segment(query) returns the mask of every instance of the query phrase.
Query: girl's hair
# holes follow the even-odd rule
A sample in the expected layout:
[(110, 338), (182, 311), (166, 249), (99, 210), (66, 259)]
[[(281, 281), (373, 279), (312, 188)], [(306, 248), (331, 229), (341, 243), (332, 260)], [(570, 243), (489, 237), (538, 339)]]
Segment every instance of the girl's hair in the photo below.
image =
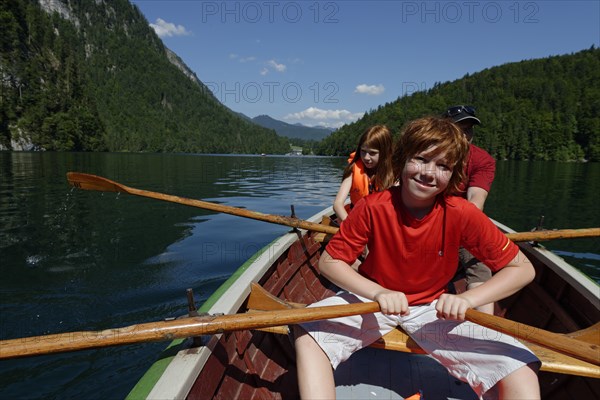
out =
[(365, 130), (360, 138), (352, 161), (346, 166), (342, 179), (344, 179), (352, 174), (353, 168), (356, 162), (361, 160), (361, 148), (365, 147), (379, 150), (379, 160), (374, 172), (375, 176), (373, 182), (375, 187), (379, 190), (385, 190), (393, 185), (394, 179), (392, 164), (392, 159), (393, 141), (391, 131), (384, 125), (375, 125)]
[(443, 195), (455, 194), (459, 193), (461, 184), (465, 179), (465, 167), (469, 150), (469, 143), (459, 127), (449, 119), (437, 117), (425, 117), (410, 122), (404, 127), (402, 133), (395, 146), (393, 157), (393, 168), (394, 176), (401, 181), (402, 172), (407, 162), (416, 155), (427, 150), (431, 147), (436, 145), (436, 149), (429, 155), (434, 156), (445, 152), (445, 159), (452, 171), (452, 176)]

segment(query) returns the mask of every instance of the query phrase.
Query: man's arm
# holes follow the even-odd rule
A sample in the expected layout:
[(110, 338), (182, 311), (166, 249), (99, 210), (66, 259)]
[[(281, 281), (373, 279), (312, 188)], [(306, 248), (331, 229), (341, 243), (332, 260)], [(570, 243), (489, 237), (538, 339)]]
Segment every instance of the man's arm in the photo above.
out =
[(477, 206), (481, 210), (483, 210), (485, 201), (486, 201), (489, 192), (482, 188), (473, 186), (467, 189), (467, 200), (471, 202)]

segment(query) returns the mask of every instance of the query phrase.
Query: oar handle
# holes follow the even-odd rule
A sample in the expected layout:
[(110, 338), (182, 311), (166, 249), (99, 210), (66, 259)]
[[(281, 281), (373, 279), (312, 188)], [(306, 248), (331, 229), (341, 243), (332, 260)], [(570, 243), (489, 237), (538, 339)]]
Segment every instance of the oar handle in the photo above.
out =
[(466, 313), (466, 319), (470, 321), (516, 338), (543, 346), (548, 348), (596, 365), (600, 365), (600, 346), (593, 343), (589, 343), (562, 335), (496, 316), (480, 312), (470, 308)]

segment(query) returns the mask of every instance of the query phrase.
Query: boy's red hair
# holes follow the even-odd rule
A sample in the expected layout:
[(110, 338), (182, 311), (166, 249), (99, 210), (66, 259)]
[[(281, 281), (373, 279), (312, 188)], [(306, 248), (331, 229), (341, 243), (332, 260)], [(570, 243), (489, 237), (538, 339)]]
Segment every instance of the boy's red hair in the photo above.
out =
[(430, 155), (435, 156), (444, 152), (446, 153), (445, 159), (452, 171), (452, 175), (444, 194), (455, 194), (460, 192), (461, 183), (465, 180), (465, 169), (469, 148), (469, 144), (465, 136), (457, 125), (448, 119), (437, 117), (424, 117), (410, 122), (404, 127), (400, 137), (396, 143), (393, 156), (393, 166), (394, 176), (399, 180), (407, 162), (416, 155), (436, 146), (435, 150)]

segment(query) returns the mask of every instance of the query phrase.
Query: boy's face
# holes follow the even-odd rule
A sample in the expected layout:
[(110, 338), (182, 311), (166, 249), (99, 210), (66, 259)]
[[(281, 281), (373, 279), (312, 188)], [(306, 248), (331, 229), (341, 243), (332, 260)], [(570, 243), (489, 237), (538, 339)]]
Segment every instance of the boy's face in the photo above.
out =
[(412, 206), (423, 205), (427, 205), (433, 202), (436, 195), (444, 191), (448, 186), (452, 173), (452, 165), (449, 165), (446, 160), (446, 152), (436, 153), (436, 147), (434, 146), (408, 159), (402, 173), (402, 184), (403, 198), (411, 202)]

